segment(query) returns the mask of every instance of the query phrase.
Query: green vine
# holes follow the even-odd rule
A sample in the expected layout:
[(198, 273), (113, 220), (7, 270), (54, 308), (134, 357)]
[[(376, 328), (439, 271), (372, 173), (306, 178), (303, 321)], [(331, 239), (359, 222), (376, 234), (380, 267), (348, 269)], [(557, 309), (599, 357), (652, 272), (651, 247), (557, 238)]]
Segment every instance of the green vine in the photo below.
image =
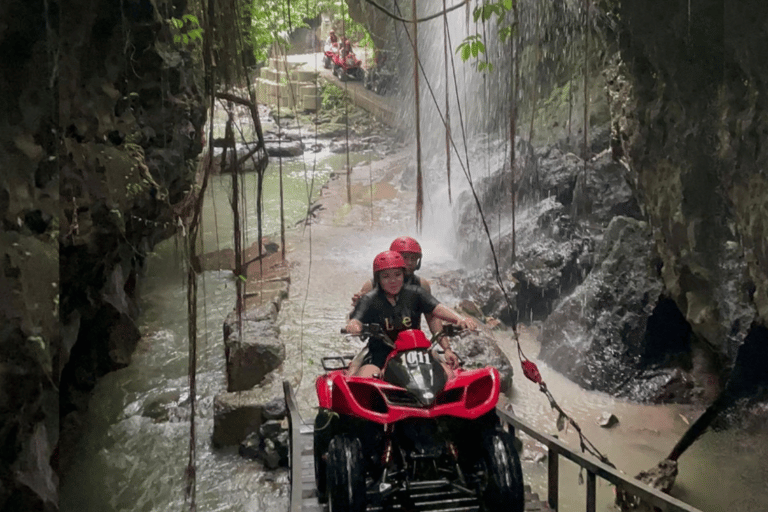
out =
[(181, 19), (177, 18), (171, 18), (167, 20), (172, 29), (174, 44), (187, 46), (198, 41), (202, 43), (203, 30), (200, 26), (198, 18), (190, 14), (184, 14)]

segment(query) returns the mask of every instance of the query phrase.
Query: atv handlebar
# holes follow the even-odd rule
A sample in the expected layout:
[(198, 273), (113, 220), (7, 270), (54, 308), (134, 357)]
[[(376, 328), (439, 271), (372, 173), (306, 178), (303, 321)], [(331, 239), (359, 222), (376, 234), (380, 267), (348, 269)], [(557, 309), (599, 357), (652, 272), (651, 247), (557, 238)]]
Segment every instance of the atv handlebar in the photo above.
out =
[[(350, 334), (346, 328), (341, 328), (340, 333), (358, 336), (364, 339), (374, 336), (383, 339), (386, 344), (394, 347), (394, 343), (384, 331), (380, 325), (375, 323), (362, 324), (362, 331), (358, 334)], [(434, 346), (442, 337), (453, 337), (461, 335), (468, 330), (449, 323), (445, 323), (440, 331), (432, 335), (430, 342)]]
[(362, 324), (362, 329), (360, 333), (354, 334), (349, 333), (346, 328), (341, 328), (341, 333), (359, 337), (362, 339), (366, 340), (371, 337), (378, 337), (387, 345), (394, 348), (395, 344), (384, 331), (379, 324), (372, 323), (370, 324)]

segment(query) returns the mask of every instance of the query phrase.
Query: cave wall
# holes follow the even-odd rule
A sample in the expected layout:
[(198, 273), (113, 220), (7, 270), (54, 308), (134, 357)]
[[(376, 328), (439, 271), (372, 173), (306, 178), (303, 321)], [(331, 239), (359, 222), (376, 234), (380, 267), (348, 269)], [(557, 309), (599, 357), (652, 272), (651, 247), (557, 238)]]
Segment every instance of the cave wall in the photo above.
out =
[[(60, 275), (62, 294), (60, 315), (68, 359), (62, 362), (60, 390), (61, 439), (77, 434), (90, 391), (99, 376), (127, 365), (140, 334), (134, 322), (137, 316), (138, 284), (144, 259), (157, 242), (172, 235), (189, 212), (196, 175), (195, 157), (201, 152), (206, 112), (192, 54), (194, 42), (186, 45), (175, 44), (166, 19), (182, 15), (186, 1), (152, 2), (141, 0), (121, 3), (104, 0), (81, 0), (61, 14), (61, 26), (68, 36), (60, 41), (59, 85), (60, 125), (63, 133), (60, 157), (61, 194)], [(64, 471), (70, 453), (60, 449), (59, 461)]]
[(768, 145), (768, 98), (766, 87), (768, 76), (768, 11), (763, 3), (754, 0), (733, 3), (710, 0), (697, 1), (623, 0), (615, 5), (623, 80), (614, 81), (614, 92), (623, 98), (614, 114), (627, 160), (636, 178), (644, 209), (653, 228), (655, 244), (663, 262), (661, 273), (666, 290), (692, 327), (694, 334), (726, 358), (726, 366), (734, 362), (738, 348), (751, 328), (768, 322)]
[(139, 333), (136, 325), (138, 284), (144, 258), (157, 242), (172, 235), (192, 204), (196, 170), (195, 159), (202, 149), (202, 131), (206, 115), (192, 56), (195, 47), (175, 45), (166, 19), (184, 14), (185, 0), (73, 0), (66, 3), (12, 0), (0, 4), (0, 197), (0, 326), (0, 510), (58, 510), (58, 476), (73, 448), (88, 395), (100, 375), (128, 364)]
[(57, 479), (49, 462), (58, 434), (57, 390), (55, 385), (60, 341), (57, 308), (59, 302), (57, 220), (59, 188), (56, 160), (50, 157), (56, 154), (55, 130), (57, 97), (52, 78), (54, 67), (42, 1), (0, 3), (0, 135), (0, 315), (0, 510), (54, 510), (57, 505)]

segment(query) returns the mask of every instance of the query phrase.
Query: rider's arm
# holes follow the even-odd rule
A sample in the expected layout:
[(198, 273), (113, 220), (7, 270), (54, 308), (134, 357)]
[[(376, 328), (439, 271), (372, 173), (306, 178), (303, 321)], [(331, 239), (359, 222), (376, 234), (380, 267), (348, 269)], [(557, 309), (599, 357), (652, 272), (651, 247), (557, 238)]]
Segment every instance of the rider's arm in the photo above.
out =
[[(442, 330), (442, 321), (431, 313), (425, 313), (425, 319), (430, 330), (431, 334), (436, 334)], [(424, 289), (431, 294), (431, 285), (429, 281), (425, 278), (419, 276), (420, 286)]]
[(442, 304), (438, 304), (432, 312), (433, 316), (446, 321), (457, 324), (460, 328), (472, 330), (477, 329), (477, 325), (474, 320), (468, 317), (463, 317)]

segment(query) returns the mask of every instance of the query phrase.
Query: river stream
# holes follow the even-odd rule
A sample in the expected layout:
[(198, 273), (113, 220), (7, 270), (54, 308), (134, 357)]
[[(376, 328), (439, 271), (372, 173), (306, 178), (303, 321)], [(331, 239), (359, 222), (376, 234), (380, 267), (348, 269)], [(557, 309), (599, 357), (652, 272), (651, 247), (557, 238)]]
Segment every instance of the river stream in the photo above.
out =
[[(167, 421), (156, 421), (144, 413), (155, 400), (182, 402), (187, 399), (187, 319), (183, 264), (174, 240), (159, 245), (148, 263), (142, 289), (141, 341), (130, 366), (105, 376), (96, 386), (76, 459), (61, 485), (61, 511), (167, 511), (184, 509), (184, 476), (188, 458), (189, 423), (183, 412)], [(423, 234), (415, 235), (413, 197), (405, 193), (375, 201), (375, 208), (361, 200), (354, 207), (321, 214), (311, 226), (294, 226), (333, 169), (340, 167), (331, 155), (321, 155), (311, 177), (304, 164), (285, 165), (286, 197), (287, 251), (292, 267), (290, 297), (284, 303), (278, 320), (287, 351), (285, 376), (295, 387), (304, 422), (312, 423), (315, 409), (314, 380), (321, 370), (318, 360), (325, 355), (357, 352), (360, 343), (337, 334), (349, 309), (350, 297), (370, 275), (370, 261), (398, 235), (417, 236), (424, 250), (424, 267), (419, 274), (431, 279), (443, 272), (457, 268), (451, 238), (446, 235), (446, 212), (428, 211)], [(230, 272), (205, 272), (200, 278), (197, 444), (197, 511), (270, 511), (287, 509), (287, 470), (265, 471), (259, 463), (239, 457), (236, 448), (216, 450), (209, 443), (213, 427), (212, 407), (214, 396), (225, 391), (224, 352), (221, 337), (222, 322), (234, 305), (234, 283)], [(539, 362), (541, 373), (559, 404), (576, 419), (588, 437), (620, 469), (631, 475), (652, 467), (663, 458), (701, 410), (680, 405), (644, 406), (585, 391)], [(705, 511), (755, 512), (768, 510), (768, 434), (739, 431), (708, 432), (682, 456), (673, 495)], [(515, 366), (514, 389), (509, 398), (517, 414), (548, 433), (556, 433), (555, 414), (536, 386), (524, 379), (518, 365), (512, 331), (494, 331), (493, 335)], [(207, 201), (203, 226), (205, 251), (231, 246), (231, 210), (228, 203), (229, 177), (219, 177), (212, 183), (213, 193)], [(586, 487), (579, 485), (577, 468), (565, 461), (561, 463), (560, 511), (584, 510)], [(534, 461), (541, 447), (525, 438), (523, 476), (535, 491), (546, 497), (546, 462)], [(268, 174), (265, 233), (278, 233), (275, 163)], [(535, 327), (520, 327), (520, 340), (526, 355), (536, 360)], [(603, 482), (598, 484), (598, 510), (612, 511), (613, 489)], [(606, 411), (619, 417), (619, 424), (610, 430), (599, 427), (595, 421)], [(433, 286), (434, 295), (450, 306), (458, 301), (439, 286)], [(364, 162), (354, 179), (366, 185), (371, 169)], [(249, 244), (256, 239), (256, 220), (251, 215), (246, 228)], [(578, 438), (572, 431), (559, 434), (565, 442), (578, 447)], [(255, 182), (253, 175), (246, 179), (246, 193), (254, 198)], [(363, 161), (371, 155), (357, 155), (352, 163)], [(312, 193), (307, 190), (312, 176), (316, 179)], [(255, 207), (255, 198), (248, 200), (251, 212)], [(373, 169), (380, 176), (390, 171)]]

